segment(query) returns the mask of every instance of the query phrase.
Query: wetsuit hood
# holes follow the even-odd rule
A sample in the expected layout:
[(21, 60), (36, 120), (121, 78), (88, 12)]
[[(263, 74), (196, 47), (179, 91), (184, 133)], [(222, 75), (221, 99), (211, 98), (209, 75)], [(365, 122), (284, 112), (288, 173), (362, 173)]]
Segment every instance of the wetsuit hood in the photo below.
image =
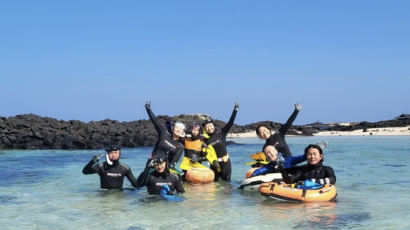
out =
[(166, 167), (163, 173), (158, 173), (155, 169), (155, 173), (158, 175), (160, 175), (164, 174), (166, 176), (169, 171), (170, 164), (168, 158), (168, 154), (161, 152), (157, 152), (153, 154), (152, 158), (151, 158), (154, 164), (159, 163), (166, 162)]
[(106, 160), (109, 165), (117, 165), (121, 156), (121, 151), (119, 153), (119, 155), (118, 160), (113, 161), (109, 159), (109, 158), (108, 154), (113, 151), (115, 151), (120, 150), (122, 149), (119, 146), (115, 145), (111, 145), (109, 146), (105, 149), (106, 151)]

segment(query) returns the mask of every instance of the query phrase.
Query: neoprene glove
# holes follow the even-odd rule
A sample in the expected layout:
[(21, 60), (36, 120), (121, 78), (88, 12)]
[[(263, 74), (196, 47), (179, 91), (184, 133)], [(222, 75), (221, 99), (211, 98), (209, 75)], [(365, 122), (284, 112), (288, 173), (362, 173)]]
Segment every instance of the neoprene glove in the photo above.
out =
[(239, 101), (236, 101), (235, 104), (234, 110), (237, 111), (238, 111), (240, 106), (239, 105)]
[(99, 155), (94, 155), (92, 159), (93, 162), (97, 163), (99, 160), (104, 154), (97, 154)]
[(296, 103), (295, 105), (295, 109), (298, 111), (299, 111), (303, 108), (302, 107), (300, 104)]
[(191, 163), (192, 161), (194, 163), (199, 161), (199, 159), (198, 155), (194, 154), (193, 154), (191, 159)]
[(150, 167), (154, 167), (155, 163), (154, 162), (155, 160), (154, 159), (150, 159), (150, 160), (147, 166)]
[(149, 109), (150, 109), (150, 107), (151, 101), (147, 101), (145, 105), (146, 108)]

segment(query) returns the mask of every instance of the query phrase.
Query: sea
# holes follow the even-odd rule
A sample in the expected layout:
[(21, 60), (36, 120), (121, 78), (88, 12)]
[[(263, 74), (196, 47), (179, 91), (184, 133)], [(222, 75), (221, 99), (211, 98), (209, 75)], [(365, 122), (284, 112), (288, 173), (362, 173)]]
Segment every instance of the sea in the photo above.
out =
[[(183, 184), (186, 192), (180, 196), (185, 200), (181, 202), (166, 201), (156, 196), (149, 196), (145, 188), (135, 190), (126, 178), (124, 184), (124, 189), (111, 191), (99, 189), (99, 175), (82, 175), (82, 169), (94, 155), (102, 152), (102, 150), (0, 150), (0, 229), (168, 229), (406, 229), (410, 229), (410, 136), (342, 136), (322, 137), (288, 137), (287, 141), (293, 155), (303, 154), (304, 148), (309, 144), (320, 141), (328, 143), (324, 153), (324, 164), (333, 167), (337, 178), (336, 186), (338, 194), (335, 202), (309, 203), (277, 201), (262, 195), (258, 192), (247, 192), (238, 188), (249, 167), (245, 164), (251, 161), (250, 155), (260, 151), (263, 144), (262, 140), (249, 138), (232, 139), (236, 144), (229, 145), (228, 149), (232, 162), (232, 182), (219, 182), (202, 185)], [(122, 149), (121, 161), (131, 167), (136, 178), (143, 169), (152, 147)]]

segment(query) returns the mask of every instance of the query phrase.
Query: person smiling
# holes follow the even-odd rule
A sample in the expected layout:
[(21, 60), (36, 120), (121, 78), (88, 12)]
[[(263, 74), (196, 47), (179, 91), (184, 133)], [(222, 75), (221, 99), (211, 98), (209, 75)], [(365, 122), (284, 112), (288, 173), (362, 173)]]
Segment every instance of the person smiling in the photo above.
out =
[(252, 173), (251, 177), (265, 174), (270, 173), (275, 173), (291, 167), (306, 160), (306, 159), (305, 155), (296, 156), (292, 156), (284, 158), (282, 154), (278, 152), (274, 145), (269, 145), (265, 147), (264, 152), (269, 163), (262, 167), (256, 170)]
[(229, 131), (232, 126), (233, 126), (236, 115), (239, 109), (239, 102), (236, 102), (233, 111), (229, 120), (224, 127), (219, 130), (215, 129), (214, 122), (210, 119), (205, 121), (203, 125), (204, 129), (206, 133), (205, 138), (205, 143), (208, 145), (212, 145), (214, 148), (217, 156), (217, 160), (219, 164), (220, 169), (213, 165), (212, 164), (210, 168), (214, 171), (215, 175), (215, 181), (221, 179), (225, 181), (230, 181), (232, 169), (231, 168), (231, 162), (227, 151), (226, 142), (226, 138)]
[(285, 158), (289, 157), (291, 156), (291, 152), (289, 148), (285, 139), (285, 136), (290, 127), (297, 116), (302, 107), (300, 104), (295, 104), (295, 108), (294, 111), (288, 119), (287, 122), (272, 134), (272, 133), (271, 129), (264, 125), (261, 125), (257, 126), (256, 130), (256, 134), (257, 134), (259, 138), (266, 140), (266, 142), (262, 149), (263, 151), (267, 145), (274, 145), (278, 152), (282, 153)]
[[(166, 154), (162, 153), (163, 152), (158, 152), (153, 155), (144, 171), (140, 175), (137, 181), (138, 187), (146, 186), (149, 194), (154, 195), (160, 195), (163, 188), (166, 187), (170, 190), (168, 192), (172, 194), (176, 192), (180, 193), (184, 193), (185, 191), (178, 176), (172, 173), (170, 173), (168, 165), (167, 158)], [(154, 171), (149, 169), (154, 168)]]
[(97, 173), (100, 177), (100, 184), (101, 188), (106, 189), (122, 189), (124, 177), (127, 177), (128, 179), (134, 187), (138, 187), (137, 181), (131, 171), (130, 167), (123, 163), (119, 162), (121, 151), (120, 147), (115, 145), (111, 145), (106, 148), (106, 153), (105, 155), (106, 161), (102, 163), (98, 163), (100, 156), (96, 155), (92, 159), (83, 169), (83, 174), (92, 174)]
[(181, 142), (181, 138), (185, 137), (185, 125), (179, 121), (175, 123), (171, 130), (172, 131), (171, 135), (168, 130), (159, 123), (157, 118), (154, 114), (151, 109), (151, 102), (146, 102), (145, 106), (147, 113), (157, 132), (158, 138), (151, 155), (149, 159), (154, 156), (154, 154), (162, 152), (162, 153), (166, 153), (170, 168), (174, 168), (176, 164), (179, 160), (184, 150), (184, 148)]
[(323, 165), (323, 153), (322, 149), (319, 145), (311, 144), (305, 148), (304, 154), (306, 158), (308, 164), (302, 166), (291, 168), (282, 173), (283, 178), (286, 183), (293, 183), (301, 181), (309, 180), (312, 182), (320, 184), (336, 184), (336, 176), (332, 167)]

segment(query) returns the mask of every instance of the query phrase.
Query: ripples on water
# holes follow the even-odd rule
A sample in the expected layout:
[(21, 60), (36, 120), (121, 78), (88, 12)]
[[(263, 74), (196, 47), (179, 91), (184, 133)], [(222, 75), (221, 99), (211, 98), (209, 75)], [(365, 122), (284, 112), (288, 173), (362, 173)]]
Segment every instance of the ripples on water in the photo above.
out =
[[(235, 140), (244, 144), (229, 146), (233, 168), (232, 183), (221, 182), (204, 185), (195, 185), (185, 184), (184, 201), (179, 203), (167, 202), (155, 196), (149, 196), (145, 189), (135, 190), (126, 179), (123, 191), (108, 191), (99, 189), (99, 179), (97, 175), (82, 176), (81, 169), (97, 151), (38, 150), (34, 151), (0, 151), (2, 170), (0, 174), (0, 225), (2, 229), (93, 229), (97, 228), (114, 229), (268, 229), (276, 228), (281, 229), (406, 229), (410, 227), (407, 220), (410, 216), (410, 178), (410, 137), (380, 137), (319, 137), (329, 143), (324, 152), (325, 164), (333, 167), (336, 171), (338, 195), (337, 202), (307, 203), (280, 202), (265, 198), (257, 192), (247, 192), (237, 189), (248, 168), (245, 163), (251, 161), (249, 155), (260, 150), (262, 143), (254, 139)], [(136, 178), (145, 164), (145, 160), (151, 148), (136, 148), (122, 150), (122, 161), (130, 166)], [(287, 138), (294, 155), (301, 154), (306, 145), (320, 140), (315, 137), (307, 138)]]

